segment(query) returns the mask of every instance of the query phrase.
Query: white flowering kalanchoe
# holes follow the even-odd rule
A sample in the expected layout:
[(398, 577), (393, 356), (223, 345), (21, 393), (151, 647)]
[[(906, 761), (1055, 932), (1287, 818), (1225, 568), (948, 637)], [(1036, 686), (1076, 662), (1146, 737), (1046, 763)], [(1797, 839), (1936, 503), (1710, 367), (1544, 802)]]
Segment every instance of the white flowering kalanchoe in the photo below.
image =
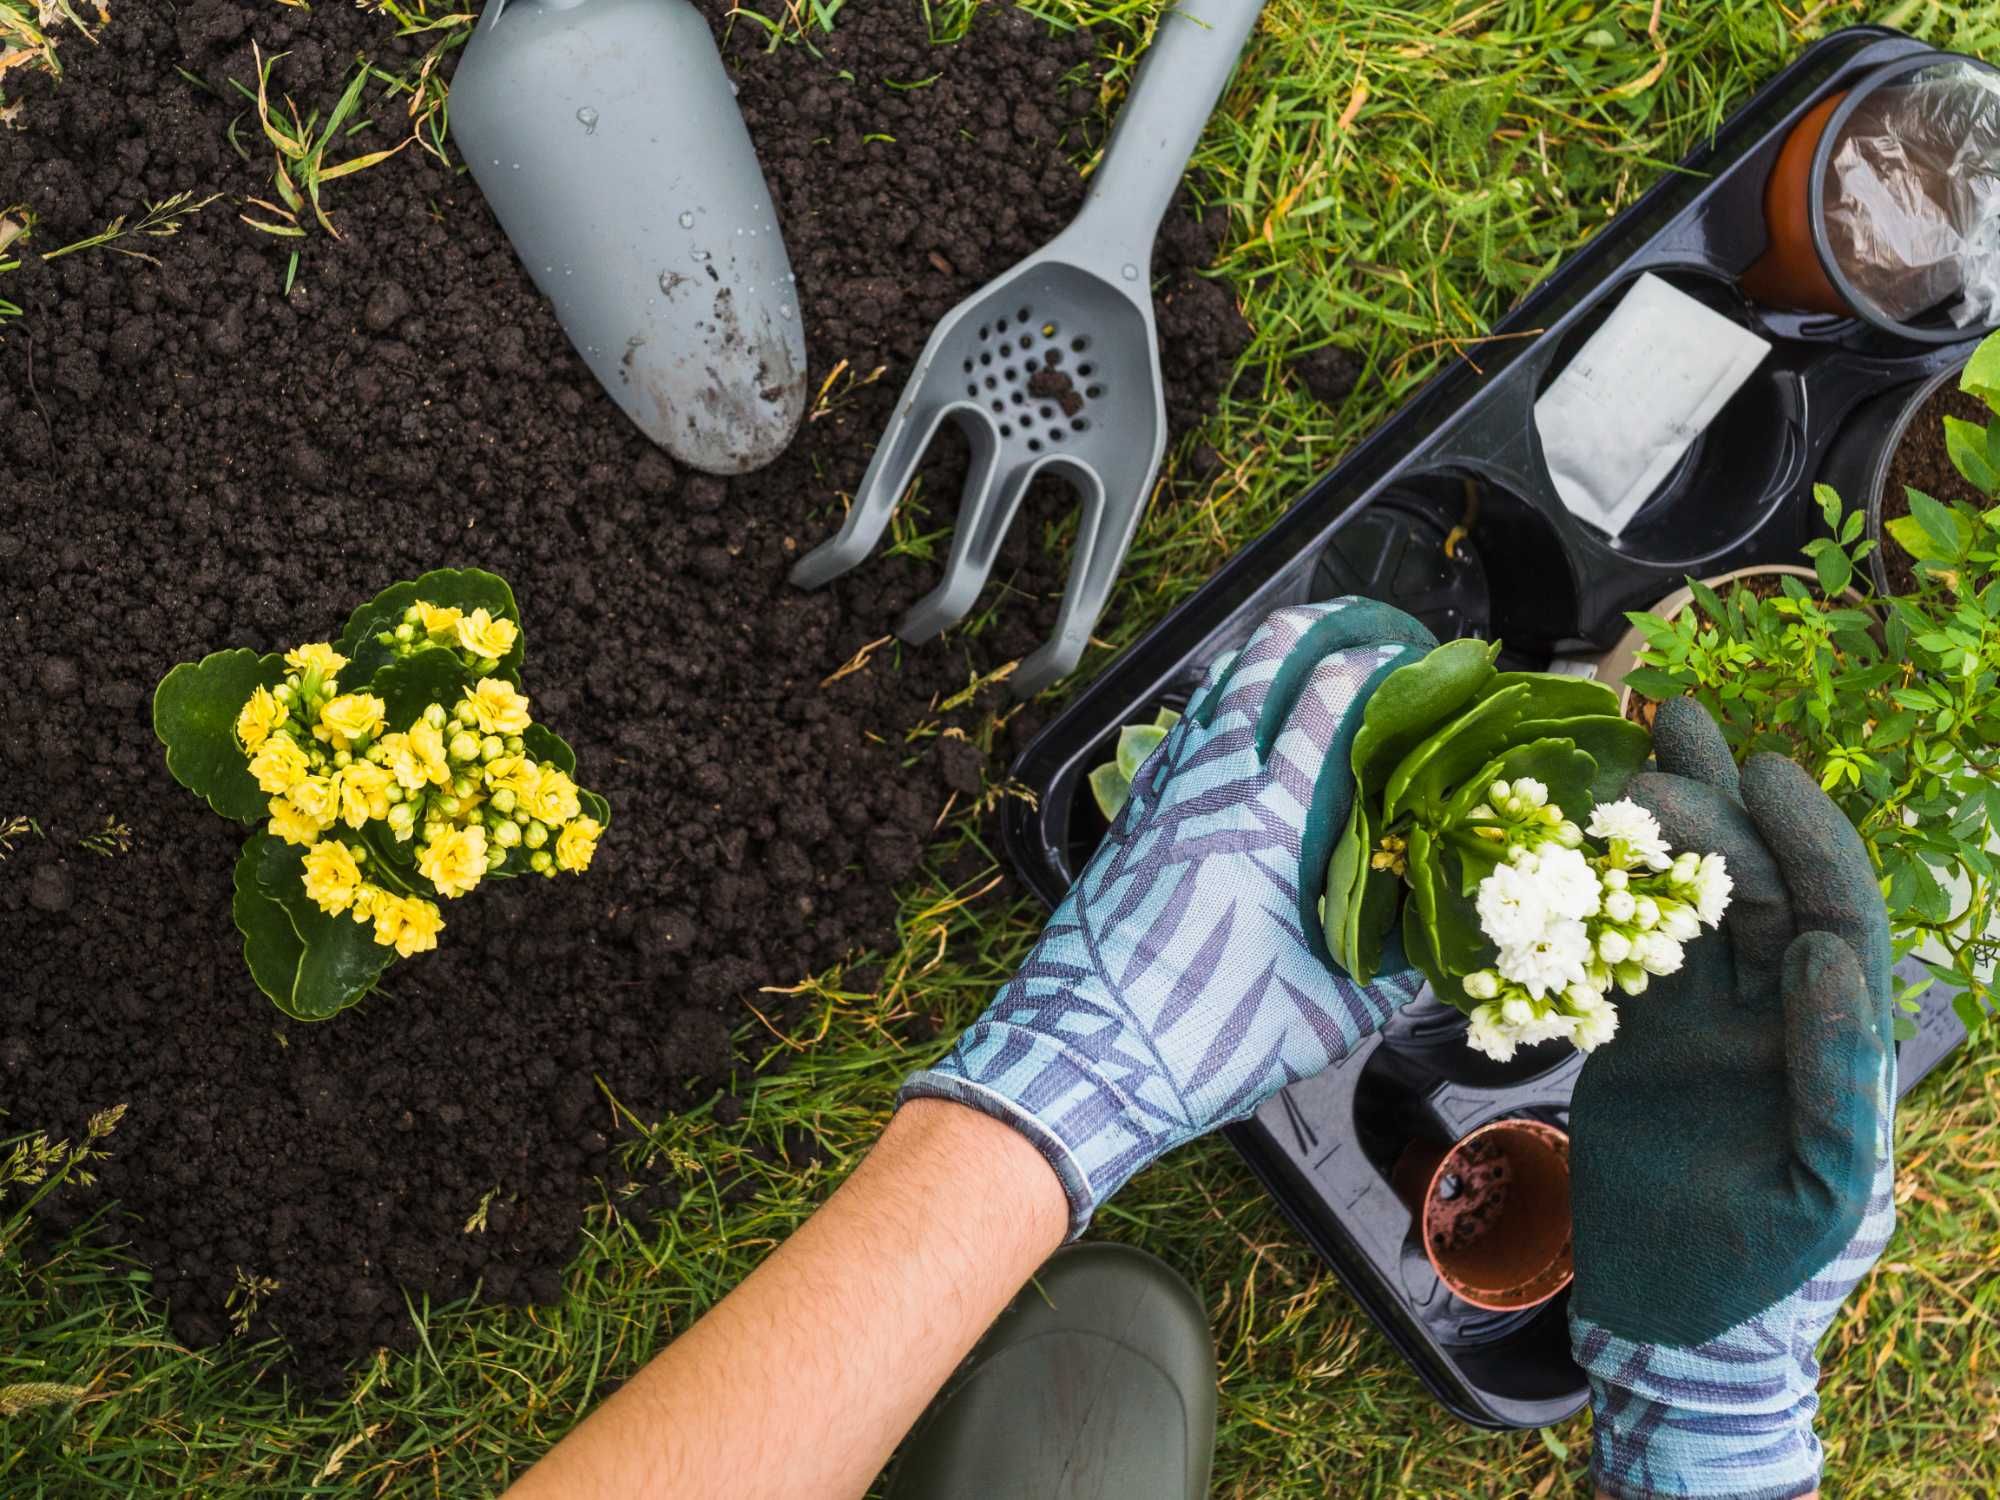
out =
[(1653, 977), (1677, 973), (1684, 961), (1684, 944), (1721, 922), (1733, 887), (1721, 854), (1672, 853), (1653, 814), (1628, 799), (1597, 804), (1574, 844), (1566, 835), (1576, 825), (1548, 816), (1546, 788), (1526, 779), (1495, 783), (1473, 814), (1507, 845), (1507, 855), (1478, 884), (1474, 902), (1481, 931), (1496, 949), (1493, 966), (1465, 977), (1463, 989), (1475, 1002), (1467, 1037), (1474, 1048), (1500, 1061), (1510, 1060), (1518, 1047), (1560, 1037), (1587, 1051), (1615, 1036), (1619, 1015), (1608, 994), (1639, 995)]

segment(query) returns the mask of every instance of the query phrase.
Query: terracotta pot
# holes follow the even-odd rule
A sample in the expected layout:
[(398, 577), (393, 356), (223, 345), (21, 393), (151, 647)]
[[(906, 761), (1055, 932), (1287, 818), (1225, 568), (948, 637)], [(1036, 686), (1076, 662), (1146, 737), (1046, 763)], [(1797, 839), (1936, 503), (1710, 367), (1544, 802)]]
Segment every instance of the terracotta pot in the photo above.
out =
[(1811, 176), (1818, 145), (1835, 111), (1848, 95), (1845, 90), (1828, 97), (1802, 117), (1785, 141), (1765, 187), (1764, 202), (1769, 248), (1740, 279), (1743, 292), (1765, 306), (1854, 317), (1855, 309), (1835, 287), (1825, 270), (1813, 231), (1811, 208)]
[[(1925, 344), (1952, 344), (1973, 333), (1936, 313), (1905, 319), (1891, 315), (1851, 274), (1852, 268), (1830, 234), (1823, 193), (1836, 152), (1857, 120), (1867, 131), (1895, 133), (1898, 121), (1883, 114), (1885, 92), (1944, 67), (1989, 73), (1999, 71), (1977, 58), (1941, 51), (1920, 51), (1879, 66), (1805, 113), (1783, 143), (1765, 187), (1766, 251), (1739, 279), (1743, 291), (1765, 306), (1857, 318), (1898, 339)], [(1931, 181), (1919, 189), (1906, 180), (1900, 190), (1936, 198), (1944, 186)], [(1868, 274), (1878, 278), (1884, 269), (1877, 265)], [(1913, 159), (1910, 170), (1922, 170)]]
[[(1633, 694), (1623, 680), (1638, 664), (1639, 653), (1645, 649), (1645, 639), (1636, 626), (1628, 629), (1611, 648), (1597, 659), (1595, 678), (1618, 691), (1621, 715), (1628, 709)], [(1811, 569), (1791, 564), (1768, 564), (1742, 568), (1702, 580), (1706, 585), (1718, 592), (1741, 579), (1755, 575), (1788, 575), (1798, 577), (1817, 589), (1817, 576)], [(1647, 612), (1669, 620), (1673, 619), (1693, 602), (1693, 590), (1684, 587), (1666, 596)], [(1850, 589), (1848, 597), (1858, 604), (1861, 597)]]
[(1407, 1148), (1392, 1174), (1393, 1183), (1417, 1220), (1426, 1256), (1448, 1291), (1473, 1306), (1492, 1311), (1519, 1311), (1547, 1302), (1571, 1282), (1573, 1269), (1568, 1135), (1561, 1129), (1539, 1121), (1508, 1118), (1480, 1127), (1450, 1147), (1420, 1142)]

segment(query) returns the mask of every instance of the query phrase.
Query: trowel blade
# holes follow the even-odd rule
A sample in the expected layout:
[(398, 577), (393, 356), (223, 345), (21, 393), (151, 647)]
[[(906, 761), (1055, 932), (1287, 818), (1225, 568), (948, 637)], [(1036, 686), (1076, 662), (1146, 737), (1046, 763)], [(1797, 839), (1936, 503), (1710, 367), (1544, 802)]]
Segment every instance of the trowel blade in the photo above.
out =
[(787, 445), (804, 411), (807, 356), (796, 289), (767, 187), (709, 28), (687, 0), (489, 0), (451, 85), (450, 133), (519, 256), (598, 381), (645, 433), (686, 465), (717, 474), (741, 473), (771, 462)]

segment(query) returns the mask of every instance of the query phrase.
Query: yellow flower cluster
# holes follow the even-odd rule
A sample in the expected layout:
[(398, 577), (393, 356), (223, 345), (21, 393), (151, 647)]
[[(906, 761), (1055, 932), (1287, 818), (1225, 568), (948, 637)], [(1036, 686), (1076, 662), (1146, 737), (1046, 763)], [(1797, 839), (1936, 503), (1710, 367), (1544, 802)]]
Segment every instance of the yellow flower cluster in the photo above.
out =
[(394, 628), (378, 633), (377, 640), (399, 654), (407, 654), (426, 646), (439, 645), (458, 648), (475, 668), (489, 670), (511, 651), (518, 637), (518, 627), (506, 617), (496, 617), (483, 607), (466, 612), (454, 606), (439, 606), (419, 599), (405, 610), (402, 620)]
[[(451, 710), (435, 702), (404, 729), (390, 730), (384, 701), (367, 693), (341, 694), (337, 675), (348, 661), (323, 642), (286, 653), (292, 671), (276, 689), (257, 688), (239, 714), (235, 729), (251, 774), (269, 799), (269, 832), (303, 849), (304, 890), (321, 910), (372, 925), (374, 940), (406, 957), (432, 949), (444, 924), (437, 903), (417, 894), (394, 846), (414, 842), (415, 871), (443, 899), (461, 898), (521, 850), (525, 868), (552, 878), (559, 870), (580, 873), (590, 865), (603, 825), (583, 812), (579, 788), (559, 766), (534, 760), (521, 736), (532, 726), (529, 699), (503, 677), (483, 676)], [(419, 601), (406, 612), (404, 627), (423, 644), (454, 645), (480, 662), (495, 662), (512, 648), (518, 632), (511, 620)]]

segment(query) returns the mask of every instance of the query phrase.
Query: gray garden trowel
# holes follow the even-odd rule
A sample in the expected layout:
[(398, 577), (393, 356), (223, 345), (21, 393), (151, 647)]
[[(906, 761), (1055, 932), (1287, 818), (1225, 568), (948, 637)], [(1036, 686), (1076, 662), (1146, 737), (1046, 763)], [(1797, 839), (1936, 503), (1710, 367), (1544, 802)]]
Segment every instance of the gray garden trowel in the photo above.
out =
[(940, 322), (920, 356), (838, 534), (797, 563), (792, 580), (815, 588), (860, 563), (874, 549), (930, 441), (947, 418), (966, 431), (973, 458), (943, 579), (895, 627), (904, 640), (926, 640), (960, 619), (975, 602), (1029, 483), (1043, 473), (1069, 481), (1081, 493), (1082, 515), (1054, 638), (1030, 656), (1010, 680), (1013, 690), (1025, 697), (1062, 678), (1079, 662), (1135, 532), (1164, 453), (1166, 428), (1149, 274), (1154, 237), (1189, 159), (1262, 8), (1263, 0), (1178, 0), (1163, 14), (1076, 219), (1051, 243), (961, 303)]
[(691, 467), (722, 475), (745, 472), (772, 461), (788, 443), (804, 411), (807, 365), (796, 289), (765, 181), (707, 24), (687, 0), (489, 0), (451, 83), (450, 133), (521, 259), (596, 378), (646, 435)]

